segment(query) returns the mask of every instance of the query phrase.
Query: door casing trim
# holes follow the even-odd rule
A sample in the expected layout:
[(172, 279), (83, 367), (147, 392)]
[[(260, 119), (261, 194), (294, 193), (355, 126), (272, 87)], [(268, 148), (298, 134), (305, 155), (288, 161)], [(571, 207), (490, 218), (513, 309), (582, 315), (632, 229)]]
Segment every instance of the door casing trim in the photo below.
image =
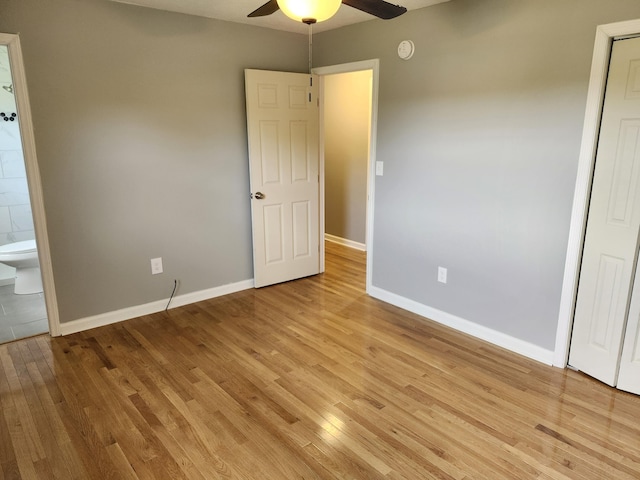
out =
[(568, 360), (578, 282), (590, 195), (590, 190), (596, 153), (612, 44), (615, 38), (639, 34), (640, 30), (640, 19), (597, 26), (596, 32), (581, 144), (571, 217), (557, 328), (553, 365), (564, 369), (568, 364)]
[[(367, 194), (366, 219), (366, 229), (365, 242), (367, 251), (366, 262), (366, 292), (369, 293), (372, 285), (372, 266), (374, 242), (373, 237), (373, 225), (374, 213), (376, 148), (378, 108), (379, 70), (379, 59), (368, 60), (315, 68), (311, 71), (320, 77), (320, 94), (321, 98), (320, 115), (320, 162), (319, 166), (320, 176), (320, 239), (324, 239), (325, 231), (324, 215), (325, 211), (324, 183), (325, 179), (324, 170), (324, 144), (323, 140), (324, 134), (324, 96), (322, 76), (335, 74), (348, 73), (366, 70), (372, 70), (371, 109), (370, 135)], [(324, 242), (320, 241), (320, 271), (324, 272), (325, 251)]]
[(12, 34), (0, 33), (0, 45), (5, 45), (8, 49), (15, 97), (17, 106), (20, 131), (32, 211), (41, 272), (43, 284), (50, 336), (60, 336), (60, 325), (58, 307), (49, 245), (42, 187), (36, 152), (35, 139), (22, 52), (18, 35)]

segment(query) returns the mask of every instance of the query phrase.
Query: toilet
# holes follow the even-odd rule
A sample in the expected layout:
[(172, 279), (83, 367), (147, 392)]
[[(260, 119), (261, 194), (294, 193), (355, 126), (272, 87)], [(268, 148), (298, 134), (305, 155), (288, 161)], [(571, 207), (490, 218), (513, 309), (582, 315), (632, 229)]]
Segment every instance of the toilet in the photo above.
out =
[(15, 285), (14, 294), (33, 294), (43, 292), (41, 273), (39, 264), (36, 244), (35, 240), (26, 240), (3, 245), (0, 246), (0, 263), (16, 268)]

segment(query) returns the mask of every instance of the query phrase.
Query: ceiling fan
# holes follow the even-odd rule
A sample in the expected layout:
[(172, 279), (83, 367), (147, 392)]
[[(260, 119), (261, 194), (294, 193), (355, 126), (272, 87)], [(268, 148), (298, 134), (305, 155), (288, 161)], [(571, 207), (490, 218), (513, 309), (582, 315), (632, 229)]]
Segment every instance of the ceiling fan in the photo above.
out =
[[(401, 6), (392, 4), (382, 0), (341, 0), (341, 3), (357, 9), (382, 19), (391, 19), (399, 16), (405, 13), (407, 9)], [(277, 11), (281, 8), (277, 0), (269, 0), (269, 1), (249, 14), (248, 17), (259, 17), (269, 15)], [(312, 19), (302, 19), (304, 23), (308, 22), (304, 20), (314, 20)]]

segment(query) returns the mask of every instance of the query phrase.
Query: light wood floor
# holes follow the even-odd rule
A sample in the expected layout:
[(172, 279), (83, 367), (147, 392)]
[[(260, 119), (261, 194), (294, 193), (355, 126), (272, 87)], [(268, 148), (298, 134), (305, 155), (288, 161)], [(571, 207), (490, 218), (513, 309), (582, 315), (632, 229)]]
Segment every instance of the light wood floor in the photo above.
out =
[(36, 337), (0, 346), (0, 478), (85, 479), (431, 479), (640, 479), (640, 398), (607, 387), (578, 373), (547, 367), (442, 327), (368, 297), (364, 292), (364, 254), (328, 243), (326, 274), (259, 290), (251, 290), (62, 338)]

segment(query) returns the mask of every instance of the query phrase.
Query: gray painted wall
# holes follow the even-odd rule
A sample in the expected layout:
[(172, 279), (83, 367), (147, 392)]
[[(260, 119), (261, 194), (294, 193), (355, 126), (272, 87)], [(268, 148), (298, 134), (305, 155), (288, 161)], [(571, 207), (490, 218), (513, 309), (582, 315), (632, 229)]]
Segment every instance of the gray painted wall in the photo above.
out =
[[(314, 64), (320, 66), (376, 58), (381, 59), (377, 159), (385, 162), (385, 175), (376, 179), (373, 281), (375, 286), (546, 348), (553, 349), (569, 221), (595, 29), (597, 25), (640, 17), (638, 0), (454, 0), (386, 22), (376, 20), (314, 36)], [(181, 280), (181, 294), (252, 278), (243, 68), (306, 71), (307, 37), (98, 0), (0, 0), (0, 32), (20, 33), (30, 92), (61, 319), (67, 321), (167, 298), (174, 278)], [(417, 51), (412, 59), (404, 62), (396, 57), (397, 44), (404, 39), (414, 40)], [(163, 256), (166, 274), (150, 276), (149, 258)], [(437, 265), (449, 268), (449, 284), (436, 283)]]
[(341, 74), (324, 76), (324, 131), (325, 165), (325, 233), (363, 244), (366, 240), (366, 215), (367, 177), (369, 153), (371, 106), (371, 84), (372, 72), (368, 70)]
[[(0, 0), (0, 32), (20, 33), (32, 109), (61, 321), (70, 321), (167, 298), (177, 278), (181, 295), (248, 279), (253, 277), (243, 68), (305, 71), (308, 65), (306, 36), (148, 9), (101, 0)], [(150, 275), (150, 258), (163, 257), (165, 274)]]
[[(454, 0), (410, 13), (389, 22), (369, 22), (320, 34), (314, 39), (316, 65), (331, 65), (374, 58), (380, 58), (380, 82), (377, 160), (384, 162), (384, 176), (376, 178), (373, 248), (373, 286), (553, 351), (572, 201), (596, 25), (640, 17), (640, 3), (633, 0)], [(414, 41), (417, 50), (411, 61), (400, 60), (396, 54), (397, 44), (406, 38)], [(437, 283), (437, 266), (448, 267), (448, 284)]]

